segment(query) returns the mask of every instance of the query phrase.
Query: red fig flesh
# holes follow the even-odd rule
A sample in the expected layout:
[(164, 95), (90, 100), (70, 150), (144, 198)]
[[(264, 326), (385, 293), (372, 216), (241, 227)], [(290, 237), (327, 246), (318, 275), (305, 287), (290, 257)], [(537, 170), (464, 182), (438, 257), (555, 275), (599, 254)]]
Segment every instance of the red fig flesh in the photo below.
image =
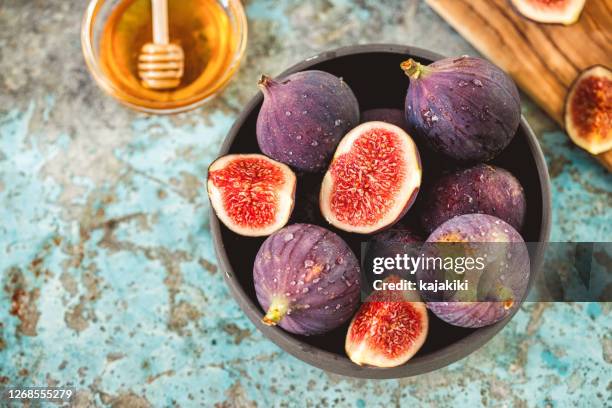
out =
[(366, 234), (382, 230), (394, 224), (407, 212), (416, 197), (421, 181), (422, 170), (418, 150), (410, 136), (397, 126), (382, 122), (367, 122), (351, 130), (340, 142), (330, 166), (324, 177), (320, 195), (321, 212), (328, 222), (340, 229), (350, 232)]
[(231, 230), (238, 234), (246, 236), (264, 236), (269, 235), (281, 228), (287, 223), (293, 209), (296, 183), (296, 177), (289, 167), (262, 155), (256, 154), (236, 154), (222, 157), (213, 162), (209, 168), (207, 186), (211, 204), (220, 220)]
[(546, 23), (557, 23), (566, 25), (570, 25), (576, 22), (579, 18), (586, 1), (587, 0), (511, 0), (514, 7), (524, 16), (537, 22)]
[(579, 76), (571, 87), (566, 100), (565, 111), (565, 123), (568, 134), (574, 143), (593, 154), (600, 154), (612, 149), (612, 71), (602, 66), (596, 66), (588, 69)]
[[(407, 296), (399, 292), (383, 291), (373, 293), (370, 299), (362, 305), (353, 319), (349, 327), (345, 343), (345, 350), (350, 359), (358, 365), (369, 365), (379, 367), (395, 367), (403, 364), (416, 354), (423, 344), (428, 332), (429, 322), (425, 304), (418, 301), (409, 301)], [(393, 276), (385, 280), (386, 283), (394, 280)]]

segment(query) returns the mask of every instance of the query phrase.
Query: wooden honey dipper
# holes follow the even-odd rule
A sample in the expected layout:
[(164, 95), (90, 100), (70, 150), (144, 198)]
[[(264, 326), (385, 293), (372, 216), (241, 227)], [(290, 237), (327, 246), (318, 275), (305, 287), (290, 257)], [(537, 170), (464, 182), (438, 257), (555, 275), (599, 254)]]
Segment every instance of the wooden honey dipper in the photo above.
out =
[(168, 22), (168, 9), (167, 0), (151, 0), (152, 8), (153, 43), (146, 43), (142, 48), (139, 57), (138, 70), (142, 85), (147, 88), (161, 90), (175, 88), (179, 85), (184, 72), (184, 54), (182, 48), (178, 45), (169, 43)]

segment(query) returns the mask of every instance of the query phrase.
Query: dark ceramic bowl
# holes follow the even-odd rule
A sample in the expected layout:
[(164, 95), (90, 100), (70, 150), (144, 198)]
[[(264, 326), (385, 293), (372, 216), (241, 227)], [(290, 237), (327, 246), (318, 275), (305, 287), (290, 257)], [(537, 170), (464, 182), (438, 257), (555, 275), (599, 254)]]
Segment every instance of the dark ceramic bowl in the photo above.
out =
[[(223, 226), (211, 210), (211, 228), (219, 263), (232, 294), (248, 317), (263, 334), (283, 349), (301, 360), (327, 371), (354, 377), (369, 378), (399, 378), (425, 373), (448, 365), (466, 356), (481, 347), (507, 324), (511, 316), (493, 325), (478, 329), (467, 329), (448, 325), (430, 313), (430, 330), (424, 346), (407, 364), (394, 368), (386, 369), (358, 366), (350, 361), (343, 350), (348, 323), (323, 335), (306, 337), (290, 334), (277, 327), (269, 327), (260, 322), (264, 314), (257, 301), (252, 278), (252, 269), (255, 256), (265, 238), (249, 238), (236, 235)], [(323, 70), (343, 78), (351, 87), (360, 103), (361, 110), (393, 107), (403, 109), (408, 79), (399, 67), (400, 62), (410, 57), (427, 64), (443, 56), (421, 49), (396, 45), (363, 45), (343, 48), (313, 56), (288, 69), (279, 76), (308, 69)], [(520, 180), (525, 190), (527, 201), (526, 222), (522, 234), (526, 242), (540, 242), (530, 247), (532, 268), (530, 287), (542, 263), (544, 246), (549, 238), (551, 208), (549, 178), (544, 158), (535, 136), (523, 117), (517, 134), (509, 146), (492, 163), (508, 169)], [(321, 175), (299, 177), (295, 211), (289, 223), (302, 222), (316, 223), (339, 233), (359, 256), (359, 244), (368, 238), (332, 229), (321, 217), (317, 206)], [(223, 144), (220, 154), (259, 152), (255, 134), (256, 119), (262, 102), (262, 94), (258, 93), (244, 108)], [(419, 146), (423, 157), (424, 172), (423, 187), (427, 186), (447, 165), (444, 159), (423, 152), (427, 150)], [(419, 199), (408, 214), (418, 211)]]

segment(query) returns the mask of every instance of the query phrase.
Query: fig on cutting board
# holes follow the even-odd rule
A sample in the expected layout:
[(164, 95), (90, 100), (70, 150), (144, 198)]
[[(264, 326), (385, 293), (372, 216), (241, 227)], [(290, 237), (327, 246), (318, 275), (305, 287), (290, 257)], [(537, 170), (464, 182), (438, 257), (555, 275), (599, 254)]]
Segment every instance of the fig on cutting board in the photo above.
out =
[(422, 172), (419, 154), (416, 146), (411, 137), (399, 127), (383, 122), (368, 122), (358, 126), (349, 132), (341, 141), (335, 153), (331, 164), (323, 179), (320, 195), (320, 205), (321, 211), (326, 220), (337, 228), (350, 232), (368, 234), (382, 230), (396, 223), (408, 210), (414, 201), (420, 186)]
[(430, 233), (440, 225), (453, 217), (466, 214), (479, 213), (496, 216), (512, 225), (516, 230), (520, 231), (523, 225), (526, 211), (526, 202), (524, 190), (519, 181), (508, 171), (498, 167), (485, 164), (480, 164), (473, 167), (455, 171), (440, 178), (426, 191), (421, 220), (423, 227), (427, 233)]
[(378, 108), (364, 111), (361, 114), (361, 122), (363, 123), (373, 121), (380, 121), (392, 124), (401, 128), (407, 132), (409, 132), (406, 121), (405, 116), (403, 111), (399, 109), (385, 108)]
[(333, 153), (344, 134), (359, 123), (360, 110), (357, 100), (351, 89), (342, 79), (323, 71), (311, 70), (296, 73), (277, 80), (262, 75), (259, 85), (265, 97), (257, 119), (256, 129), (258, 144), (263, 153), (298, 170), (313, 172), (321, 171), (328, 165)]
[(426, 66), (412, 59), (402, 62), (401, 67), (410, 79), (405, 104), (405, 115), (411, 134), (424, 140), (435, 150), (459, 161), (487, 161), (495, 157), (510, 143), (518, 128), (521, 115), (519, 93), (512, 79), (498, 67), (487, 61), (479, 58), (465, 56), (443, 59)]
[(207, 189), (212, 207), (219, 218), (228, 228), (238, 234), (246, 236), (266, 236), (283, 227), (288, 221), (293, 209), (296, 184), (296, 177), (289, 167), (260, 154), (234, 154), (221, 157), (213, 162), (208, 169)]
[[(455, 326), (475, 328), (494, 324), (509, 315), (519, 306), (526, 293), (530, 274), (530, 262), (528, 250), (520, 234), (511, 226), (497, 217), (484, 214), (468, 214), (455, 217), (439, 226), (428, 238), (423, 248), (424, 255), (428, 259), (441, 258), (446, 263), (448, 258), (456, 259), (455, 268), (448, 271), (446, 266), (436, 266), (422, 267), (417, 270), (417, 277), (421, 282), (430, 283), (458, 280), (468, 282), (467, 287), (460, 290), (449, 289), (434, 291), (429, 289), (424, 285), (419, 287), (421, 296), (427, 303), (427, 307), (440, 319)], [(468, 258), (472, 260), (468, 268)]]
[[(410, 294), (406, 291), (392, 290), (381, 290), (373, 293), (362, 305), (352, 320), (347, 333), (345, 343), (345, 350), (350, 359), (358, 365), (368, 365), (387, 368), (402, 365), (415, 355), (424, 343), (429, 329), (429, 321), (425, 304), (415, 299), (414, 294)], [(390, 283), (398, 282), (399, 278), (395, 276), (390, 276), (383, 282)]]
[(284, 228), (267, 238), (259, 250), (254, 263), (253, 274), (256, 296), (265, 313), (262, 321), (269, 325), (277, 325), (289, 332), (304, 335), (314, 335), (324, 333), (337, 327), (349, 320), (357, 308), (360, 298), (360, 269), (358, 260), (346, 243), (336, 234), (321, 227), (309, 224), (294, 224)]
[(604, 66), (594, 66), (581, 73), (572, 85), (566, 99), (564, 115), (566, 130), (574, 143), (593, 154), (600, 154), (612, 149), (612, 71)]
[(524, 16), (537, 22), (546, 23), (557, 23), (566, 25), (570, 25), (576, 22), (579, 18), (585, 4), (586, 0), (511, 0), (515, 8)]

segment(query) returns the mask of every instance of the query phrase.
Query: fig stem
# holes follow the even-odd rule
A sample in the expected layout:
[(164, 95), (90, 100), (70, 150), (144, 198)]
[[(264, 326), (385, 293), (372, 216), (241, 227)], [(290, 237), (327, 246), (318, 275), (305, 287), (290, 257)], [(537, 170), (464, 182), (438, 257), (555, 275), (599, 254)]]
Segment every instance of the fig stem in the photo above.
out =
[(276, 83), (270, 76), (263, 74), (258, 82), (258, 86), (263, 90), (267, 89), (268, 88)]
[(425, 66), (424, 66), (418, 62), (411, 58), (405, 61), (400, 64), (401, 69), (404, 70), (405, 74), (412, 79), (417, 79), (422, 76), (425, 71)]
[(286, 300), (281, 299), (277, 298), (273, 298), (265, 316), (263, 317), (262, 322), (267, 325), (271, 326), (275, 325), (282, 320), (283, 317), (287, 314), (288, 310), (288, 304)]

